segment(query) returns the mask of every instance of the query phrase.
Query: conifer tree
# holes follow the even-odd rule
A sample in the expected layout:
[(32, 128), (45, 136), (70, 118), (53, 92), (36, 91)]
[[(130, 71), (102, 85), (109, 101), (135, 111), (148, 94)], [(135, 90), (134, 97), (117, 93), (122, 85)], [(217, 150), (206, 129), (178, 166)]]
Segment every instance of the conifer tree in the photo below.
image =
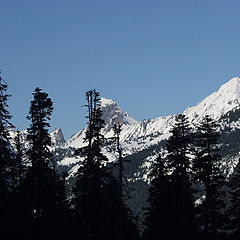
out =
[(160, 153), (155, 162), (149, 175), (149, 177), (151, 180), (151, 184), (149, 189), (148, 206), (145, 210), (145, 216), (144, 223), (145, 227), (144, 236), (144, 240), (155, 240), (157, 235), (160, 239), (171, 239), (175, 236), (172, 235), (173, 231), (172, 226), (172, 222), (175, 216), (173, 207), (174, 201), (174, 190), (172, 187), (168, 173), (168, 171), (165, 160), (161, 158)]
[(3, 202), (7, 199), (9, 189), (8, 188), (8, 170), (12, 157), (12, 153), (9, 141), (10, 139), (8, 127), (12, 124), (8, 121), (12, 118), (8, 110), (8, 106), (7, 101), (10, 96), (7, 92), (7, 87), (8, 89), (6, 82), (0, 77), (0, 187), (1, 191), (0, 198), (0, 207), (4, 206)]
[(149, 206), (145, 214), (145, 223), (146, 229), (144, 235), (144, 239), (149, 240), (156, 239), (156, 235), (163, 239), (191, 239), (194, 237), (195, 229), (193, 194), (191, 187), (190, 177), (191, 163), (189, 155), (191, 151), (192, 135), (187, 118), (181, 114), (176, 116), (176, 121), (171, 130), (171, 135), (168, 140), (166, 145), (167, 155), (164, 160), (159, 156), (156, 161), (150, 174), (151, 182), (148, 201)]
[(238, 164), (237, 164), (231, 177), (230, 178), (229, 182), (230, 202), (230, 208), (228, 211), (229, 216), (230, 220), (230, 223), (228, 227), (229, 233), (231, 237), (231, 239), (236, 240), (234, 239), (239, 239), (240, 235), (240, 224), (239, 226), (240, 218), (240, 161), (238, 161)]
[(10, 96), (7, 92), (8, 87), (6, 83), (0, 75), (0, 226), (1, 224), (0, 231), (1, 236), (8, 227), (8, 216), (7, 214), (9, 202), (8, 203), (10, 187), (9, 186), (9, 181), (10, 177), (9, 172), (10, 165), (13, 158), (13, 152), (11, 148), (10, 142), (9, 127), (13, 125), (10, 122), (11, 116), (8, 110), (8, 106), (7, 102)]
[(25, 155), (25, 150), (22, 143), (22, 133), (18, 130), (17, 129), (13, 144), (15, 150), (14, 157), (11, 162), (10, 168), (11, 184), (12, 191), (16, 191), (19, 192), (20, 188), (21, 184), (22, 185), (25, 173), (26, 167), (26, 160), (24, 159)]
[(193, 193), (190, 180), (191, 160), (189, 156), (191, 152), (192, 135), (188, 120), (183, 114), (176, 115), (176, 121), (171, 131), (172, 135), (170, 137), (167, 142), (167, 161), (168, 169), (172, 171), (170, 179), (171, 184), (175, 197), (174, 196), (175, 202), (172, 207), (174, 209), (175, 215), (172, 220), (172, 232), (177, 236), (182, 237), (186, 239), (189, 238), (191, 239), (193, 234), (195, 230), (194, 207)]
[(118, 124), (115, 124), (113, 128), (115, 135), (116, 146), (118, 155), (118, 170), (119, 168), (118, 177), (118, 192), (119, 190), (118, 196), (119, 200), (123, 205), (123, 172), (124, 168), (123, 163), (123, 159), (122, 150), (120, 144), (120, 142), (121, 126), (118, 122)]
[(139, 237), (139, 232), (137, 224), (133, 216), (131, 211), (127, 205), (125, 203), (125, 199), (127, 196), (126, 192), (129, 190), (128, 186), (124, 176), (124, 163), (127, 161), (123, 159), (123, 154), (120, 143), (121, 125), (118, 123), (114, 125), (113, 129), (115, 134), (114, 138), (116, 146), (116, 150), (118, 157), (116, 164), (117, 164), (118, 172), (117, 180), (115, 184), (116, 185), (111, 188), (116, 189), (117, 193), (116, 195), (116, 199), (113, 199), (114, 203), (113, 205), (113, 209), (116, 209), (116, 213), (113, 217), (113, 219), (116, 223), (114, 233), (115, 231), (115, 238), (112, 239), (119, 240), (133, 240), (131, 239), (137, 240)]
[(80, 231), (84, 239), (109, 239), (109, 228), (107, 229), (109, 222), (107, 211), (109, 206), (107, 202), (107, 192), (106, 190), (109, 186), (109, 174), (106, 169), (105, 162), (107, 159), (101, 152), (104, 142), (104, 138), (101, 132), (104, 122), (102, 119), (102, 114), (100, 104), (99, 92), (95, 90), (91, 90), (86, 93), (86, 98), (87, 102), (86, 106), (88, 111), (88, 123), (86, 131), (85, 141), (87, 144), (86, 148), (82, 149), (82, 154), (86, 156), (82, 165), (79, 169), (76, 175), (76, 182), (75, 187), (73, 190), (74, 194), (73, 203), (75, 208), (76, 218), (76, 229)]
[(171, 136), (167, 142), (167, 148), (168, 154), (167, 158), (168, 162), (168, 166), (173, 169), (173, 173), (181, 175), (185, 175), (189, 172), (190, 168), (190, 160), (189, 155), (191, 147), (192, 138), (191, 129), (189, 126), (189, 124), (188, 120), (185, 115), (181, 114), (178, 114), (175, 119), (175, 123), (170, 131), (171, 135)]
[(8, 215), (11, 222), (11, 226), (12, 240), (17, 238), (21, 239), (25, 239), (26, 235), (24, 234), (26, 225), (24, 221), (23, 221), (25, 213), (25, 208), (23, 207), (25, 204), (25, 200), (22, 194), (22, 188), (25, 176), (26, 171), (26, 167), (25, 150), (22, 143), (22, 135), (20, 131), (16, 131), (16, 135), (13, 140), (14, 152), (14, 156), (11, 162), (9, 170), (10, 180), (10, 191), (8, 203), (9, 206)]
[(47, 93), (42, 92), (41, 88), (36, 88), (33, 97), (27, 119), (31, 121), (31, 125), (28, 129), (28, 134), (27, 138), (30, 144), (30, 148), (27, 152), (31, 165), (28, 170), (22, 187), (25, 197), (25, 208), (26, 213), (25, 216), (29, 223), (32, 227), (34, 239), (41, 238), (49, 239), (57, 236), (62, 237), (62, 230), (61, 226), (64, 218), (65, 208), (65, 191), (63, 182), (56, 173), (53, 167), (54, 166), (51, 151), (50, 153), (51, 139), (47, 129), (50, 127), (49, 121), (53, 110), (53, 104)]
[[(95, 90), (91, 90), (86, 93), (87, 104), (86, 105), (88, 114), (87, 117), (88, 121), (85, 138), (86, 147), (78, 150), (77, 153), (85, 157), (83, 162), (76, 175), (76, 183), (73, 190), (74, 196), (72, 201), (75, 213), (75, 231), (81, 235), (83, 239), (90, 240), (102, 240), (126, 239), (136, 240), (136, 232), (133, 233), (135, 225), (131, 223), (130, 218), (129, 210), (123, 203), (122, 190), (119, 189), (119, 181), (115, 178), (110, 170), (106, 165), (107, 159), (102, 152), (102, 149), (105, 143), (105, 139), (101, 132), (101, 131), (104, 126), (104, 122), (102, 118), (102, 114), (100, 102), (100, 94)], [(118, 222), (120, 209), (125, 218), (121, 221), (123, 233), (118, 232), (119, 228)], [(125, 235), (127, 230), (130, 235)], [(120, 233), (117, 236), (116, 233)]]
[(203, 233), (209, 237), (215, 237), (220, 234), (221, 228), (223, 227), (224, 219), (223, 209), (225, 208), (224, 197), (225, 199), (223, 187), (225, 179), (220, 169), (220, 164), (221, 158), (219, 154), (219, 150), (218, 143), (219, 137), (218, 126), (207, 114), (203, 119), (201, 123), (198, 127), (197, 135), (196, 140), (196, 148), (197, 156), (194, 160), (193, 165), (194, 178), (204, 186), (204, 198), (202, 202), (198, 207), (199, 223)]

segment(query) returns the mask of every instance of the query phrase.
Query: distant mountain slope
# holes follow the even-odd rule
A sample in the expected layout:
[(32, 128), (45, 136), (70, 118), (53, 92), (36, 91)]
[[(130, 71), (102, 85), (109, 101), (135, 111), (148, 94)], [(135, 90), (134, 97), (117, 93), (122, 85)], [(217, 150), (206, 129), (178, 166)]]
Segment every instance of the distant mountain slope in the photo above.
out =
[[(176, 115), (164, 116), (153, 119), (145, 120), (139, 122), (135, 120), (120, 108), (112, 99), (102, 98), (101, 104), (105, 126), (102, 133), (109, 139), (114, 135), (112, 128), (116, 122), (122, 124), (122, 131), (120, 137), (121, 146), (125, 155), (130, 163), (125, 166), (125, 173), (131, 184), (136, 190), (133, 194), (133, 198), (129, 203), (136, 214), (142, 214), (142, 208), (147, 196), (148, 179), (147, 177), (152, 164), (158, 152), (162, 150), (170, 134), (170, 130), (175, 120)], [(189, 107), (182, 113), (187, 116), (192, 127), (195, 127), (201, 120), (207, 114), (220, 123), (221, 129), (221, 151), (223, 158), (222, 167), (227, 176), (232, 171), (240, 156), (240, 79), (235, 77), (220, 87), (219, 90), (213, 93), (194, 106)], [(84, 158), (75, 155), (76, 149), (82, 147), (86, 144), (84, 141), (86, 127), (79, 131), (65, 142), (61, 129), (55, 129), (51, 134), (53, 144), (52, 149), (60, 173), (68, 173), (68, 178), (70, 182), (74, 179), (74, 175)], [(104, 154), (108, 156), (110, 163), (115, 161), (116, 155), (111, 150), (107, 144), (103, 149)], [(23, 130), (23, 140), (27, 147), (26, 138), (27, 130)], [(15, 136), (14, 131), (11, 136)]]
[(189, 107), (183, 112), (188, 118), (189, 118), (190, 122), (199, 122), (199, 120), (207, 114), (211, 116), (213, 119), (217, 120), (221, 118), (222, 116), (236, 108), (239, 107), (240, 99), (240, 80), (238, 77), (234, 77), (229, 81), (225, 84), (220, 87), (218, 91), (213, 93), (204, 99), (195, 106)]
[[(170, 130), (174, 121), (176, 115), (165, 116), (154, 119), (144, 120), (139, 122), (130, 117), (129, 114), (121, 110), (117, 103), (110, 99), (102, 98), (101, 101), (103, 116), (105, 122), (105, 126), (103, 132), (106, 138), (110, 138), (114, 135), (112, 128), (115, 123), (122, 123), (122, 131), (120, 137), (121, 144), (124, 151), (128, 156), (148, 148), (153, 145), (157, 145), (168, 139)], [(207, 114), (218, 121), (225, 116), (225, 121), (222, 120), (222, 128), (224, 128), (224, 124), (227, 124), (226, 116), (240, 107), (240, 78), (235, 77), (220, 87), (219, 90), (213, 93), (201, 101), (195, 106), (189, 107), (183, 112), (188, 118), (193, 127)], [(84, 139), (86, 128), (81, 130), (75, 134), (69, 139), (58, 146), (65, 149), (72, 148), (79, 148), (85, 145)], [(68, 158), (62, 159), (59, 163), (62, 165), (67, 165), (78, 162), (74, 156), (74, 159), (68, 156)], [(115, 155), (105, 148), (104, 151), (111, 161), (114, 161)], [(235, 120), (231, 125), (238, 126)], [(81, 161), (80, 157), (78, 161)]]
[[(113, 100), (105, 98), (101, 98), (101, 103), (103, 118), (105, 122), (105, 126), (103, 132), (106, 138), (111, 138), (114, 134), (112, 129), (115, 123), (122, 123), (122, 131), (120, 137), (121, 145), (124, 153), (129, 156), (133, 154), (147, 152), (151, 155), (151, 149), (160, 149), (168, 138), (170, 134), (169, 132), (175, 119), (176, 115), (164, 116), (153, 119), (145, 120), (139, 122), (134, 119), (127, 113), (122, 110)], [(222, 152), (227, 159), (236, 159), (240, 150), (236, 139), (234, 144), (232, 142), (238, 135), (240, 128), (240, 79), (236, 76), (220, 87), (219, 90), (213, 93), (194, 106), (189, 107), (183, 112), (188, 118), (194, 128), (207, 113), (211, 117), (220, 122), (225, 141)], [(70, 175), (75, 172), (83, 159), (74, 155), (75, 150), (85, 145), (84, 140), (86, 127), (79, 131), (66, 141), (65, 140), (61, 129), (55, 129), (51, 134), (53, 144), (52, 148), (55, 153), (55, 157), (59, 167), (69, 171)], [(144, 165), (146, 172), (146, 167), (151, 165), (151, 160), (147, 159), (145, 163), (138, 164), (139, 169), (135, 172), (132, 172), (132, 176), (143, 176), (139, 172), (143, 171)], [(103, 150), (110, 160), (114, 161), (116, 158), (115, 154), (106, 146)], [(26, 138), (27, 130), (23, 130), (23, 139), (27, 147)], [(232, 143), (229, 145), (226, 140)], [(12, 136), (15, 135), (13, 130)]]

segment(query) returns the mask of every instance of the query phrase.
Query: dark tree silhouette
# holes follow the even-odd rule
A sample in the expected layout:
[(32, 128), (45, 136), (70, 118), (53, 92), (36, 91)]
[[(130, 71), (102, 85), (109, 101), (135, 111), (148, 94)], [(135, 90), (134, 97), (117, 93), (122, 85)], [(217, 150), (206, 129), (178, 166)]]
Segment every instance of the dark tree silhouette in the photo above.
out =
[(9, 128), (8, 127), (12, 124), (8, 121), (11, 119), (11, 115), (9, 114), (7, 101), (10, 96), (10, 95), (6, 93), (7, 91), (7, 85), (5, 81), (0, 77), (0, 187), (1, 191), (0, 200), (0, 207), (4, 206), (4, 204), (2, 204), (7, 198), (9, 190), (8, 187), (8, 168), (10, 164), (12, 157), (12, 151), (9, 140), (10, 140), (9, 132)]
[[(123, 158), (122, 149), (120, 143), (121, 126), (118, 122), (113, 128), (115, 135), (113, 138), (116, 146), (115, 146), (118, 157), (116, 164), (117, 165), (118, 173), (117, 181), (115, 181), (115, 185), (112, 186), (112, 193), (114, 198), (115, 196), (114, 202), (115, 206), (112, 208), (117, 210), (114, 218), (115, 222), (114, 239), (119, 240), (135, 240), (139, 239), (139, 231), (136, 220), (135, 220), (131, 211), (125, 203), (125, 199), (128, 197), (129, 199), (129, 187), (127, 183), (126, 178), (124, 175), (124, 163), (128, 161)], [(117, 190), (117, 194), (113, 192)]]
[(10, 96), (7, 92), (8, 87), (6, 83), (0, 75), (0, 225), (1, 225), (0, 229), (0, 233), (3, 237), (7, 233), (10, 227), (11, 220), (8, 215), (9, 205), (10, 180), (10, 168), (11, 162), (13, 158), (13, 152), (10, 144), (9, 127), (13, 125), (10, 122), (11, 116), (8, 110), (8, 106), (7, 102)]
[(123, 172), (124, 168), (123, 163), (123, 157), (122, 150), (120, 144), (120, 142), (121, 126), (118, 122), (118, 124), (115, 124), (113, 128), (115, 134), (116, 148), (118, 156), (118, 170), (119, 168), (118, 175), (118, 188), (119, 194), (118, 192), (119, 201), (123, 204), (124, 201), (123, 196), (124, 198), (123, 189)]
[(9, 205), (8, 213), (8, 217), (10, 220), (11, 231), (9, 231), (11, 234), (11, 238), (9, 235), (9, 239), (17, 239), (15, 238), (24, 239), (24, 230), (26, 226), (22, 220), (25, 214), (23, 206), (24, 206), (24, 199), (22, 195), (21, 186), (22, 186), (26, 171), (26, 165), (24, 153), (24, 148), (22, 144), (21, 136), (21, 132), (17, 131), (13, 142), (14, 150), (14, 156), (12, 159), (9, 169), (10, 179), (9, 177), (10, 187), (10, 191), (8, 201), (8, 207)]
[(172, 187), (174, 190), (174, 196), (175, 202), (172, 207), (175, 208), (175, 216), (172, 220), (172, 233), (176, 236), (181, 237), (185, 239), (191, 239), (195, 231), (194, 205), (193, 192), (191, 186), (190, 177), (191, 163), (189, 155), (191, 153), (192, 141), (192, 133), (187, 119), (184, 114), (180, 114), (176, 116), (176, 121), (171, 131), (172, 135), (167, 142), (167, 160), (168, 168), (172, 171), (170, 180)]
[(169, 240), (178, 238), (187, 239), (193, 239), (195, 232), (195, 226), (193, 194), (191, 186), (190, 177), (191, 163), (189, 155), (191, 153), (192, 133), (187, 118), (181, 114), (176, 116), (176, 121), (171, 130), (171, 135), (167, 141), (166, 149), (168, 154), (164, 160), (159, 156), (154, 164), (150, 174), (151, 184), (149, 191), (148, 206), (145, 213), (145, 224), (146, 228), (144, 234), (144, 239), (149, 240), (155, 239), (158, 236), (163, 239), (169, 239)]
[(155, 240), (157, 235), (162, 239), (171, 239), (174, 237), (172, 227), (172, 222), (175, 216), (175, 208), (173, 208), (175, 194), (174, 196), (174, 190), (172, 185), (170, 181), (170, 177), (168, 174), (168, 170), (166, 164), (166, 160), (162, 159), (160, 154), (155, 162), (149, 175), (151, 181), (150, 190), (149, 188), (148, 206), (145, 210), (145, 216), (144, 223), (145, 227), (144, 236), (144, 240)]
[(79, 151), (85, 158), (76, 175), (76, 183), (72, 193), (74, 193), (73, 202), (76, 218), (76, 231), (80, 232), (84, 239), (109, 239), (109, 229), (107, 230), (108, 221), (109, 221), (107, 212), (109, 208), (109, 203), (107, 203), (106, 189), (108, 188), (109, 175), (104, 164), (108, 159), (102, 154), (101, 150), (104, 143), (104, 138), (101, 132), (104, 122), (102, 119), (102, 114), (100, 104), (99, 92), (95, 90), (91, 90), (86, 93), (88, 116), (87, 117), (88, 121), (85, 139), (87, 146)]
[(230, 208), (228, 211), (230, 225), (228, 227), (229, 233), (231, 237), (231, 239), (236, 240), (234, 239), (239, 239), (240, 235), (240, 224), (239, 226), (240, 218), (240, 161), (239, 161), (233, 172), (232, 176), (230, 178), (229, 183), (230, 201), (231, 203)]
[(78, 150), (77, 153), (86, 156), (76, 175), (76, 182), (75, 187), (73, 190), (74, 195), (73, 200), (74, 209), (76, 216), (75, 220), (76, 232), (80, 232), (83, 239), (99, 240), (104, 239), (104, 240), (123, 239), (136, 239), (137, 233), (135, 225), (131, 221), (130, 211), (123, 202), (122, 182), (123, 166), (121, 165), (122, 170), (120, 174), (120, 179), (116, 179), (106, 164), (107, 160), (106, 156), (102, 153), (102, 149), (106, 141), (105, 141), (101, 131), (104, 126), (104, 122), (102, 119), (102, 114), (100, 102), (100, 94), (95, 90), (91, 90), (86, 93), (88, 116), (87, 115), (88, 122), (86, 132), (85, 141), (87, 145), (83, 148)]
[(203, 234), (207, 236), (208, 238), (212, 237), (213, 238), (218, 236), (223, 228), (225, 220), (226, 220), (223, 211), (225, 208), (224, 198), (226, 198), (224, 187), (225, 179), (223, 175), (220, 170), (220, 164), (221, 158), (219, 154), (218, 140), (220, 135), (218, 130), (219, 126), (207, 115), (202, 121), (198, 128), (196, 139), (196, 149), (195, 151), (197, 156), (194, 160), (193, 165), (194, 179), (204, 186), (204, 198), (202, 202), (197, 209), (197, 213), (199, 217), (199, 222), (198, 224)]
[(20, 188), (21, 184), (22, 185), (25, 174), (26, 168), (27, 163), (25, 157), (25, 149), (23, 145), (22, 133), (21, 132), (17, 130), (16, 133), (16, 135), (13, 140), (14, 152), (14, 157), (11, 162), (10, 168), (11, 184), (11, 188), (13, 192), (19, 192)]
[(46, 239), (61, 238), (63, 235), (63, 218), (66, 210), (65, 193), (64, 183), (55, 172), (54, 165), (49, 147), (51, 146), (51, 139), (47, 129), (51, 126), (48, 122), (53, 110), (53, 104), (47, 93), (42, 92), (41, 88), (36, 88), (33, 94), (34, 99), (31, 102), (30, 110), (27, 119), (32, 121), (29, 129), (28, 127), (28, 134), (27, 138), (30, 144), (30, 148), (27, 152), (31, 165), (26, 174), (22, 188), (25, 198), (25, 216), (32, 230), (32, 238), (37, 239), (48, 238)]

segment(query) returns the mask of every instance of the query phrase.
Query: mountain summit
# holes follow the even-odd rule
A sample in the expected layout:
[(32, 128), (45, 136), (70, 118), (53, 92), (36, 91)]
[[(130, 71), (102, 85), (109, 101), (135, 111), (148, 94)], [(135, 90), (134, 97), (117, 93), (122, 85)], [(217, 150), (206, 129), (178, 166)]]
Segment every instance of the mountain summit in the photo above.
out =
[[(121, 151), (130, 163), (126, 165), (125, 172), (127, 178), (140, 197), (138, 201), (134, 200), (132, 203), (132, 211), (141, 215), (141, 209), (143, 209), (147, 194), (146, 191), (149, 180), (148, 176), (153, 163), (157, 156), (161, 153), (164, 159), (166, 142), (171, 134), (170, 131), (175, 121), (176, 114), (145, 120), (139, 122), (135, 120), (122, 110), (113, 100), (105, 98), (101, 98), (101, 104), (102, 114), (105, 125), (102, 132), (107, 140), (106, 144), (102, 149), (103, 154), (112, 162), (116, 161), (117, 155), (111, 147), (111, 142), (114, 132), (112, 129), (115, 123), (122, 123), (122, 130), (120, 136)], [(202, 119), (204, 116), (209, 115), (219, 124), (222, 137), (221, 146), (223, 146), (221, 152), (222, 158), (221, 167), (225, 174), (230, 174), (240, 157), (240, 144), (238, 140), (240, 137), (240, 78), (235, 77), (220, 87), (219, 90), (213, 93), (194, 106), (189, 107), (183, 112), (189, 120), (190, 126), (194, 128)], [(58, 166), (60, 171), (68, 173), (68, 179), (74, 179), (76, 172), (81, 165), (84, 157), (75, 155), (76, 149), (83, 147), (86, 143), (84, 139), (86, 132), (86, 127), (73, 135), (66, 143), (60, 130), (56, 129), (52, 135), (55, 145), (60, 145), (56, 150), (54, 154)]]
[(123, 112), (116, 102), (113, 101), (113, 100), (102, 97), (100, 101), (102, 110), (103, 118), (105, 125), (104, 132), (106, 133), (112, 129), (114, 125), (114, 124), (118, 123), (123, 125), (130, 124), (130, 125), (139, 123), (137, 121), (131, 117), (129, 115), (127, 112)]
[(187, 116), (191, 122), (197, 122), (203, 117), (208, 114), (209, 115), (214, 119), (217, 120), (222, 116), (236, 108), (240, 107), (240, 78), (236, 77), (235, 77), (220, 87), (218, 91), (213, 93), (200, 102), (195, 106), (190, 107), (185, 110), (184, 113)]
[[(103, 115), (103, 119), (105, 123), (105, 126), (102, 133), (107, 137), (112, 137), (113, 133), (112, 129), (114, 124), (118, 123), (122, 124), (122, 132), (120, 136), (120, 140), (122, 145), (129, 154), (133, 153), (158, 143), (168, 138), (169, 136), (172, 125), (174, 123), (175, 115), (173, 115), (146, 120), (139, 122), (129, 116), (129, 114), (121, 110), (121, 108), (113, 100), (102, 97), (100, 101)], [(229, 112), (240, 107), (240, 78), (235, 77), (220, 87), (219, 90), (213, 93), (198, 103), (197, 105), (189, 107), (183, 112), (188, 118), (190, 123), (194, 125), (198, 123), (204, 116), (209, 115), (216, 121)], [(80, 147), (84, 144), (83, 140), (85, 133), (85, 128), (71, 137), (65, 144), (66, 147), (70, 146), (73, 147)]]
[[(123, 127), (130, 126), (138, 124), (138, 121), (129, 116), (130, 115), (126, 112), (122, 111), (120, 107), (113, 100), (102, 97), (100, 100), (102, 113), (102, 118), (104, 121), (104, 125), (103, 134), (112, 136), (113, 132), (112, 130), (114, 125), (118, 123), (122, 125)], [(75, 134), (69, 139), (68, 140), (65, 145), (67, 146), (76, 147), (80, 147), (84, 145), (84, 139), (86, 130), (86, 126), (85, 129), (81, 130)]]

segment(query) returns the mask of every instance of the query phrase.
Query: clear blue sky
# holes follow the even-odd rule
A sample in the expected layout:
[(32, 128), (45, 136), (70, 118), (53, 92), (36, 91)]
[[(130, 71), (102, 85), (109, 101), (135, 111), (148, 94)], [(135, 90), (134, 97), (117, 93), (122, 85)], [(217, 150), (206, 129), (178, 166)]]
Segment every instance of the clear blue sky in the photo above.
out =
[(85, 92), (93, 87), (99, 90), (102, 96), (113, 99), (118, 102), (122, 109), (138, 120), (146, 119), (181, 112), (189, 105), (193, 105), (217, 89), (221, 85), (234, 76), (240, 76), (240, 0), (112, 0), (0, 0), (0, 68), (2, 72), (2, 77), (8, 82), (9, 92), (12, 96), (9, 103), (15, 126), (20, 129), (28, 127), (29, 123), (26, 118), (32, 98), (31, 94), (37, 86), (48, 92), (54, 103), (54, 111), (51, 122), (52, 128), (59, 127), (63, 129), (66, 139), (86, 124), (85, 111), (81, 106), (85, 103)]

